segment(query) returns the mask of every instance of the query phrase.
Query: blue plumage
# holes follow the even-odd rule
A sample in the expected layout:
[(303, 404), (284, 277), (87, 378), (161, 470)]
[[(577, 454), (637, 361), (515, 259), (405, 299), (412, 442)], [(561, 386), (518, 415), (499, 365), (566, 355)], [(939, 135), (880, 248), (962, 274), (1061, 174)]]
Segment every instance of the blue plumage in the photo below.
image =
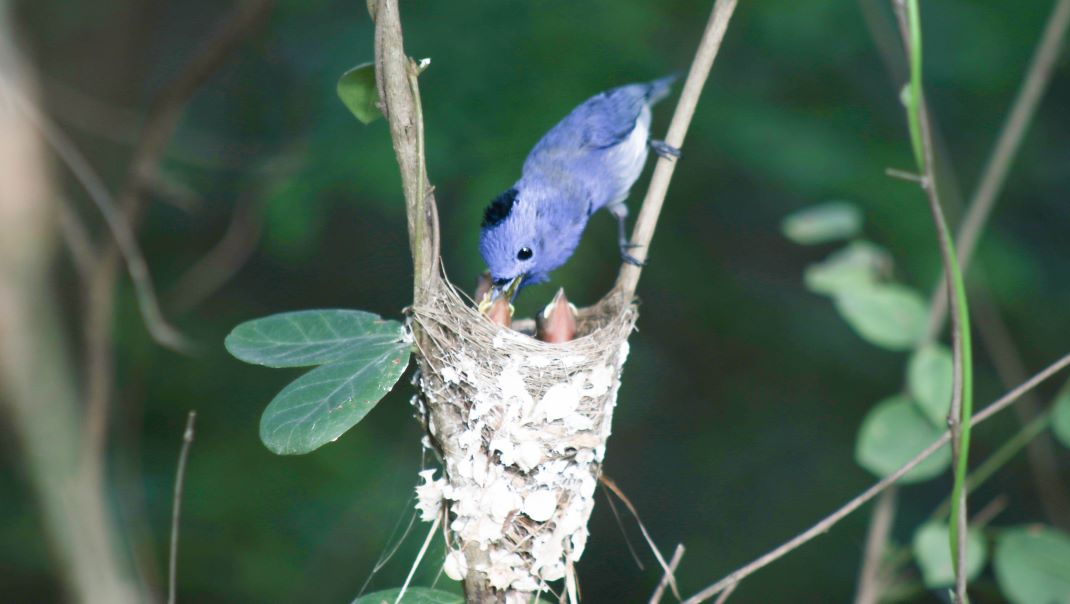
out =
[(525, 161), (520, 179), (507, 191), (496, 198), (485, 211), (480, 240), (480, 251), (498, 290), (517, 279), (520, 287), (547, 280), (549, 273), (566, 262), (577, 246), (591, 214), (605, 207), (618, 219), (622, 257), (629, 261), (623, 223), (628, 210), (624, 203), (630, 189), (640, 174), (652, 145), (658, 153), (678, 155), (679, 151), (650, 139), (650, 107), (668, 94), (675, 75), (650, 82), (621, 86), (591, 97), (576, 108), (538, 142)]

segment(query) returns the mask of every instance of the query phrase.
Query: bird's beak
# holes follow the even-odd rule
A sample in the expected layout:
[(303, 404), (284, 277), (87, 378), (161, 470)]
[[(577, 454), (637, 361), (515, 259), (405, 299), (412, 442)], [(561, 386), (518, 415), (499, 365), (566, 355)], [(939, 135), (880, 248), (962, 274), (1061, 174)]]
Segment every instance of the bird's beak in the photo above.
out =
[(500, 298), (505, 298), (510, 304), (515, 297), (519, 287), (525, 275), (521, 274), (511, 280), (505, 280), (495, 281), (487, 294), (478, 303), (479, 311), (485, 314), (494, 302)]

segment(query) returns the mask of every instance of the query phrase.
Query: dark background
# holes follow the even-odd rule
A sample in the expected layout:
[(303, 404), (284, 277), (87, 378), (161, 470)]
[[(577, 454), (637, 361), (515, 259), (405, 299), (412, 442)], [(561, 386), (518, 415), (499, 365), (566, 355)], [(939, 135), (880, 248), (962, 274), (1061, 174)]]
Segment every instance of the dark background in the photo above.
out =
[[(258, 415), (276, 391), (299, 373), (246, 366), (225, 354), (221, 340), (237, 322), (280, 311), (322, 307), (360, 308), (397, 318), (411, 299), (411, 275), (398, 173), (385, 124), (359, 125), (336, 98), (335, 82), (347, 68), (372, 59), (372, 31), (362, 0), (281, 0), (265, 24), (194, 97), (170, 147), (139, 236), (170, 317), (205, 348), (200, 356), (178, 356), (151, 343), (127, 280), (122, 281), (117, 311), (118, 389), (111, 428), (110, 493), (149, 576), (164, 585), (172, 480), (186, 411), (200, 414), (185, 487), (179, 594), (185, 602), (348, 602), (357, 594), (401, 517), (411, 509), (421, 449), (407, 379), (340, 441), (301, 457), (275, 457), (257, 440)], [(795, 246), (781, 236), (778, 223), (787, 212), (833, 198), (853, 201), (866, 211), (866, 235), (894, 253), (897, 278), (928, 293), (936, 281), (939, 257), (930, 216), (918, 186), (885, 177), (885, 167), (910, 168), (912, 159), (898, 93), (897, 57), (881, 57), (862, 13), (874, 10), (880, 36), (895, 36), (886, 2), (765, 0), (741, 2), (692, 124), (639, 289), (642, 305), (604, 469), (629, 495), (663, 552), (687, 544), (678, 579), (689, 594), (792, 536), (874, 481), (853, 459), (856, 430), (871, 405), (902, 388), (906, 356), (876, 349), (853, 334), (828, 301), (805, 290), (801, 271), (835, 248)], [(439, 200), (447, 271), (466, 288), (482, 268), (476, 245), (481, 208), (516, 179), (523, 159), (539, 136), (576, 104), (602, 89), (687, 68), (712, 3), (689, 0), (504, 0), (461, 2), (402, 2), (407, 51), (433, 61), (421, 78), (430, 176)], [(114, 190), (122, 183), (133, 139), (150, 101), (227, 13), (230, 2), (24, 0), (17, 3), (20, 37), (38, 68), (47, 110), (77, 141)], [(1070, 156), (1070, 73), (1065, 51), (980, 247), (978, 265), (1032, 372), (1066, 352), (1070, 323), (1068, 160)], [(952, 221), (974, 186), (1051, 6), (1039, 0), (922, 2), (927, 92), (956, 182), (943, 183)], [(845, 602), (854, 592), (869, 508), (742, 584), (731, 602)], [(9, 602), (54, 601), (62, 596), (11, 431), (0, 428), (0, 594)], [(661, 574), (630, 519), (623, 522), (646, 570), (638, 570), (604, 498), (591, 520), (592, 537), (579, 569), (584, 599), (590, 602), (646, 601)], [(563, 285), (575, 303), (592, 303), (611, 285), (618, 264), (613, 220), (599, 214), (573, 260), (548, 284), (525, 291), (518, 310), (529, 315)], [(191, 310), (176, 304), (184, 272), (216, 244), (243, 203), (262, 232), (250, 260), (223, 287)], [(978, 506), (1003, 493), (1010, 503), (996, 525), (1044, 520), (1022, 455), (973, 498)], [(902, 490), (894, 537), (905, 541), (951, 486), (949, 474)], [(370, 581), (373, 589), (401, 584), (427, 528), (418, 524), (398, 554)], [(75, 343), (83, 299), (66, 255), (55, 268)], [(1010, 412), (975, 432), (975, 454), (980, 460), (1017, 426)], [(981, 406), (1004, 391), (979, 345), (976, 399)], [(65, 192), (97, 234), (102, 223), (78, 187), (69, 182)], [(443, 553), (438, 542), (416, 578), (430, 585)], [(665, 131), (675, 95), (655, 111), (655, 133)], [(644, 175), (628, 203), (637, 210), (648, 177)], [(1057, 450), (1065, 475), (1070, 453)]]

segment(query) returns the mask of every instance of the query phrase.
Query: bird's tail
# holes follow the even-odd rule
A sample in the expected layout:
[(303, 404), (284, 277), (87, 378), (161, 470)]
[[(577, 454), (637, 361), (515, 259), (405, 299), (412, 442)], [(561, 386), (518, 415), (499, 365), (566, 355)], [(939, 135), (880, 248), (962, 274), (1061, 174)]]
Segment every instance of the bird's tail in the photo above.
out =
[(647, 102), (652, 105), (660, 101), (670, 94), (673, 85), (679, 78), (679, 73), (674, 74), (654, 80), (648, 83)]

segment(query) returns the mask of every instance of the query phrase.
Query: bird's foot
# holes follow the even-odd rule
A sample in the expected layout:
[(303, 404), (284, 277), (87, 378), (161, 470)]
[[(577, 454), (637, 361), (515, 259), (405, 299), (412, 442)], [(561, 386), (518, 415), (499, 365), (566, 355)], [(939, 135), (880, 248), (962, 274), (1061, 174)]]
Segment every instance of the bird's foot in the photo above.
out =
[(621, 257), (623, 262), (639, 267), (643, 267), (647, 265), (647, 261), (641, 261), (636, 258), (627, 252), (626, 250), (641, 247), (641, 245), (626, 243), (621, 243), (620, 249)]
[(672, 160), (678, 159), (681, 155), (681, 151), (679, 148), (672, 146), (661, 140), (650, 140), (650, 145), (657, 156)]

